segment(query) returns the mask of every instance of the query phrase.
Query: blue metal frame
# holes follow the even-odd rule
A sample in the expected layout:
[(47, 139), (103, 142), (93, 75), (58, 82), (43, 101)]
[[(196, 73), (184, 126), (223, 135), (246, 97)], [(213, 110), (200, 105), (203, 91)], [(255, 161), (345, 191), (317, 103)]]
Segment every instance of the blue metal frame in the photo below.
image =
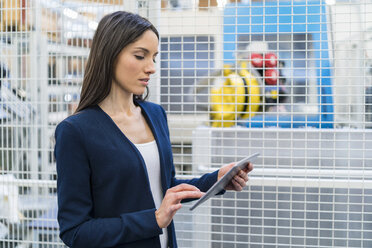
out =
[(323, 128), (333, 128), (333, 103), (330, 60), (329, 59), (327, 30), (326, 11), (326, 5), (324, 1), (310, 1), (296, 2), (298, 1), (284, 2), (279, 1), (275, 2), (253, 2), (250, 4), (230, 4), (225, 6), (224, 15), (224, 63), (230, 64), (235, 62), (234, 55), (237, 49), (237, 38), (239, 34), (276, 34), (281, 33), (285, 34), (296, 33), (311, 33), (312, 41), (316, 63), (316, 67), (318, 90), (319, 115), (293, 116), (295, 115), (272, 115), (256, 116), (248, 120), (246, 126), (251, 127), (265, 127), (269, 126), (286, 127), (290, 128), (307, 126)]

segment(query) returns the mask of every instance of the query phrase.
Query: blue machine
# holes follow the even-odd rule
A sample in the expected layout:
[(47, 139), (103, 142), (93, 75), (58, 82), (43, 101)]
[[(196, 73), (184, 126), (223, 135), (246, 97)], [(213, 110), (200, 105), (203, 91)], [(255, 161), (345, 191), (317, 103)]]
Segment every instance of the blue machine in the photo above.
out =
[(297, 35), (301, 35), (311, 38), (306, 41), (311, 42), (312, 46), (313, 57), (310, 59), (314, 61), (314, 77), (316, 77), (317, 84), (318, 114), (303, 114), (281, 113), (257, 115), (247, 120), (246, 127), (274, 127), (293, 128), (302, 127), (333, 128), (333, 104), (331, 74), (331, 66), (329, 56), (326, 13), (326, 4), (322, 1), (286, 2), (277, 1), (273, 2), (253, 2), (250, 4), (230, 4), (225, 6), (224, 15), (224, 64), (234, 64), (240, 37), (249, 35), (253, 37), (256, 35), (265, 37), (268, 35), (279, 37), (280, 35), (293, 37)]

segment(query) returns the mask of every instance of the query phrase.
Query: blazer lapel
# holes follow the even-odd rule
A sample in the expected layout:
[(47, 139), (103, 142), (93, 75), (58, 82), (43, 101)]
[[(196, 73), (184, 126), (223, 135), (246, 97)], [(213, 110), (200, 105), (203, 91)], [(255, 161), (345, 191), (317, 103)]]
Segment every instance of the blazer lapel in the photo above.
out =
[(165, 171), (164, 149), (166, 149), (166, 146), (162, 145), (163, 143), (161, 141), (163, 137), (161, 137), (159, 129), (158, 120), (155, 119), (160, 117), (157, 116), (157, 115), (150, 110), (146, 108), (146, 105), (139, 101), (137, 102), (143, 111), (144, 115), (144, 116), (147, 121), (148, 125), (149, 125), (152, 132), (156, 141), (158, 148), (160, 161), (161, 181), (162, 185), (163, 195), (165, 195), (165, 191), (167, 190), (167, 185)]

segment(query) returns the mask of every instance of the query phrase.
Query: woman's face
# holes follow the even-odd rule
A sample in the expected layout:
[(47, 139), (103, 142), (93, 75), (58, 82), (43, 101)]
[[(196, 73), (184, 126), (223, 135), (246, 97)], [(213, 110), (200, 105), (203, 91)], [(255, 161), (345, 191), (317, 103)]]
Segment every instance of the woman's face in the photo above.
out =
[[(158, 39), (155, 33), (150, 30), (146, 30), (143, 34), (137, 41), (128, 45), (119, 54), (114, 69), (114, 77), (113, 84), (125, 92), (130, 94), (141, 95), (145, 92), (146, 86), (148, 85), (151, 74), (155, 73), (155, 59), (158, 52)], [(114, 90), (117, 87), (113, 87)]]

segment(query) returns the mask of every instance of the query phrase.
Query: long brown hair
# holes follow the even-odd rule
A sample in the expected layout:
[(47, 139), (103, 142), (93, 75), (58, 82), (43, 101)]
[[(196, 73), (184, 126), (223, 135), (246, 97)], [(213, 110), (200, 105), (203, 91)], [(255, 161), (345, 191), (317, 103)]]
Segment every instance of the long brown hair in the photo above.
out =
[[(139, 38), (146, 30), (151, 30), (156, 34), (159, 40), (159, 34), (156, 28), (146, 19), (136, 14), (123, 11), (117, 11), (103, 17), (99, 23), (93, 38), (92, 45), (86, 66), (79, 103), (75, 113), (91, 106), (96, 105), (105, 99), (111, 91), (111, 87), (115, 62), (119, 54), (123, 48), (139, 39)], [(137, 98), (141, 98), (143, 96), (136, 96)]]

